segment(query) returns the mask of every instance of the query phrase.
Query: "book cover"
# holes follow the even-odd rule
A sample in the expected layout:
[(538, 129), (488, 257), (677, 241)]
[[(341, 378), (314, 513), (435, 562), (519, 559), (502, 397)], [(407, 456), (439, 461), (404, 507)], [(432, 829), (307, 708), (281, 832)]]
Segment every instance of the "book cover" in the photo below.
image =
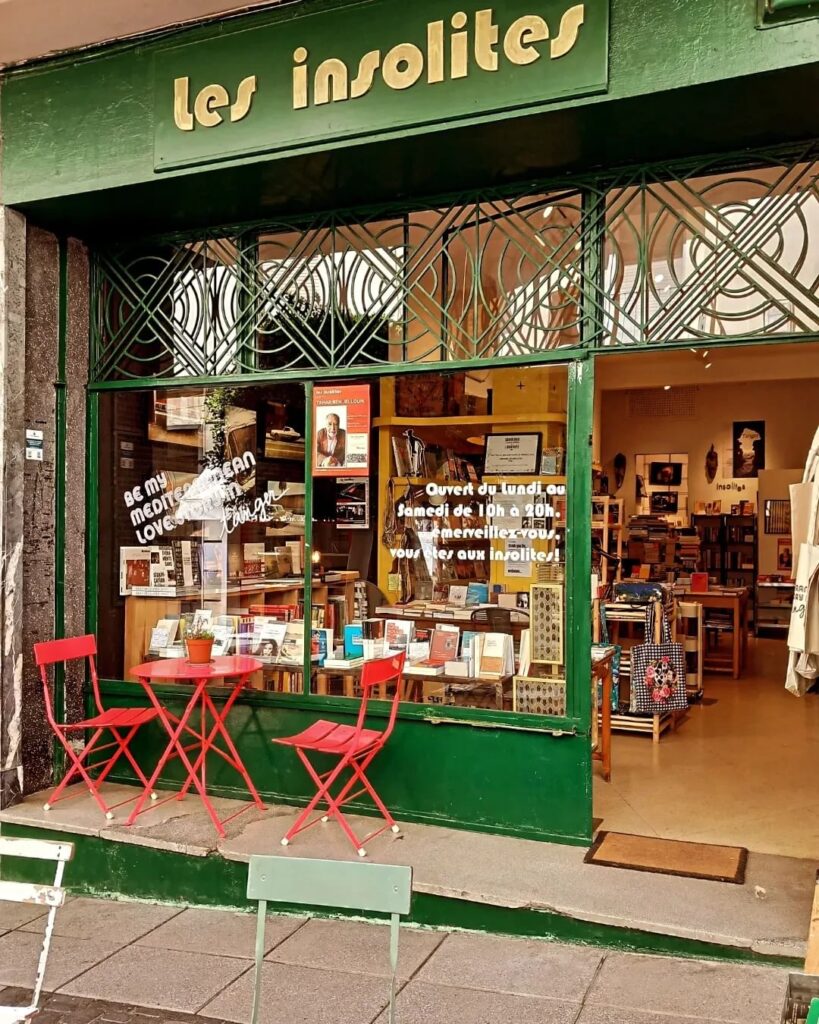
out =
[(311, 628), (311, 654), (318, 659), (319, 666), (324, 665), (326, 658), (333, 655), (333, 639), (332, 630), (316, 627)]
[(344, 658), (363, 657), (363, 623), (352, 623), (345, 626), (343, 639), (344, 643)]
[(231, 653), (233, 638), (233, 630), (229, 625), (218, 623), (214, 623), (211, 627), (214, 637), (212, 652), (212, 657), (220, 657)]
[(285, 626), (285, 634), (280, 647), (279, 656), (280, 661), (293, 662), (301, 664), (304, 659), (304, 623), (300, 621), (290, 621)]
[(146, 587), (150, 585), (151, 547), (120, 547), (120, 596), (129, 596), (133, 587)]
[(470, 582), (467, 586), (467, 590), (465, 602), (465, 606), (469, 607), (473, 607), (480, 604), (484, 604), (488, 602), (489, 595), (488, 584), (479, 582)]
[(507, 646), (511, 639), (508, 634), (494, 633), (485, 633), (483, 639), (483, 648), (480, 658), (478, 675), (499, 677), (503, 674), (508, 661)]
[(396, 652), (407, 649), (413, 635), (413, 622), (397, 619), (391, 619), (385, 621), (385, 638), (387, 651)]
[(436, 628), (433, 632), (430, 647), (429, 662), (436, 664), (442, 664), (456, 657), (458, 653), (459, 639), (459, 631)]
[(468, 585), (453, 585), (449, 587), (449, 602), (453, 607), (462, 608), (466, 607), (468, 589)]
[[(254, 633), (253, 656), (275, 661), (280, 657), (287, 629), (289, 624), (270, 620), (259, 625), (258, 634)], [(302, 634), (302, 648), (303, 646), (303, 632)]]

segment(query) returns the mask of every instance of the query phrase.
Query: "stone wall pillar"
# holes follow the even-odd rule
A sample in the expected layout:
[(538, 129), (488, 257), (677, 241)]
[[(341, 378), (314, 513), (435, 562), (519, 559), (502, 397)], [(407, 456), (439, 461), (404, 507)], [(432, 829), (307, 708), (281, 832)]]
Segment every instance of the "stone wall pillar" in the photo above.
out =
[(5, 807), (19, 799), (23, 786), (22, 748), (23, 666), (22, 625), (24, 616), (23, 555), (24, 521), (24, 489), (26, 290), (26, 223), (24, 217), (15, 211), (0, 206), (0, 485), (0, 636), (0, 807)]

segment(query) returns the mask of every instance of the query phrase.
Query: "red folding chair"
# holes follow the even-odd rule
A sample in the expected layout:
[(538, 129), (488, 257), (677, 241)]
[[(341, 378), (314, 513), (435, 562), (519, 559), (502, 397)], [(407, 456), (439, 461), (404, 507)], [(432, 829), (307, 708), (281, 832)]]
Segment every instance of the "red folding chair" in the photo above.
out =
[[(122, 755), (128, 760), (144, 787), (148, 787), (148, 781), (128, 748), (139, 727), (156, 718), (158, 713), (154, 708), (113, 708), (105, 711), (101, 701), (95, 661), (96, 643), (93, 634), (80, 637), (68, 638), (34, 644), (35, 663), (39, 667), (43, 685), (46, 714), (49, 724), (65, 750), (71, 766), (44, 806), (44, 810), (50, 810), (73, 778), (79, 775), (86, 784), (97, 804), (109, 820), (114, 817), (113, 810), (137, 798), (133, 797), (108, 807), (98, 789)], [(52, 665), (87, 658), (97, 712), (93, 717), (72, 723), (58, 723), (54, 716), (47, 670)], [(95, 730), (79, 755), (68, 739), (68, 733)], [(117, 748), (108, 759), (88, 764), (89, 758), (111, 748)], [(112, 742), (99, 745), (99, 740), (107, 729), (114, 737)], [(102, 769), (95, 780), (89, 772)]]
[[(386, 743), (394, 728), (401, 691), (401, 679), (405, 658), (404, 652), (389, 658), (366, 662), (362, 670), (361, 683), (363, 693), (356, 726), (349, 726), (320, 719), (298, 735), (276, 738), (273, 742), (294, 748), (317, 788), (317, 793), (298, 817), (281, 842), (284, 847), (300, 832), (332, 817), (336, 819), (361, 858), (366, 856), (365, 844), (389, 828), (396, 834), (400, 829), (366, 776), (367, 768)], [(386, 823), (359, 841), (340, 809), (365, 791), (370, 795)], [(393, 682), (396, 686), (387, 727), (382, 731), (364, 728), (368, 704), (373, 689)], [(320, 775), (307, 756), (308, 751), (323, 755), (338, 756), (338, 764)], [(334, 798), (330, 790), (347, 768), (352, 774)], [(311, 820), (307, 820), (320, 804), (326, 804), (327, 811)], [(349, 792), (358, 781), (362, 786), (353, 793)]]

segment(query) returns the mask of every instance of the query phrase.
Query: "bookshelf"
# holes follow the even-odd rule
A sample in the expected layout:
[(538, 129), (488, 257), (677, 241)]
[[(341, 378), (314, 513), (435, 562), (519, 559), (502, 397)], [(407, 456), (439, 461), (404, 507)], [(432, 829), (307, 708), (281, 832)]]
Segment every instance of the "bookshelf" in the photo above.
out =
[[(757, 575), (757, 516), (752, 514), (740, 515), (713, 515), (695, 514), (690, 518), (701, 538), (701, 569), (719, 584), (730, 587), (747, 587), (753, 594), (757, 594), (755, 587)], [(751, 605), (750, 616), (751, 622), (756, 623), (756, 600)]]
[(593, 571), (597, 571), (600, 585), (621, 579), (623, 548), (624, 514), (624, 500), (603, 495), (592, 497), (592, 507), (591, 524), (593, 539), (598, 539), (602, 551), (620, 560), (616, 565), (592, 549), (592, 563)]
[[(541, 433), (542, 450), (566, 447), (566, 413), (544, 410), (496, 411), (472, 415), (430, 416), (409, 417), (395, 414), (396, 402), (393, 379), (385, 379), (380, 384), (380, 414), (372, 421), (378, 437), (378, 519), (381, 542), (378, 547), (378, 587), (391, 604), (400, 601), (403, 591), (409, 587), (413, 598), (430, 601), (441, 588), (475, 581), (501, 585), (506, 589), (528, 590), (533, 577), (521, 578), (519, 589), (514, 587), (514, 579), (504, 575), (504, 562), (491, 560), (490, 551), (499, 542), (483, 538), (464, 540), (435, 538), (435, 549), (464, 549), (475, 552), (476, 558), (457, 561), (413, 559), (409, 568), (393, 556), (389, 548), (401, 548), (405, 522), (395, 522), (394, 543), (383, 543), (389, 507), (408, 496), (414, 503), (427, 506), (487, 503), (491, 498), (474, 495), (429, 496), (424, 493), (427, 485), (500, 484), (502, 478), (483, 475), (486, 435), (496, 433)], [(404, 432), (410, 429), (424, 445), (428, 472), (418, 476), (408, 475), (402, 454), (397, 454), (394, 447), (406, 444)], [(565, 474), (514, 475), (515, 484), (566, 484)], [(447, 526), (483, 528), (490, 524), (485, 515), (476, 515), (455, 523), (451, 514)], [(415, 536), (408, 548), (432, 544), (417, 527), (420, 523), (411, 523)], [(508, 404), (522, 402), (518, 391), (512, 397), (497, 393), (495, 398)], [(554, 542), (537, 539), (532, 542), (533, 550), (547, 550)], [(441, 520), (424, 518), (419, 525), (441, 527)]]

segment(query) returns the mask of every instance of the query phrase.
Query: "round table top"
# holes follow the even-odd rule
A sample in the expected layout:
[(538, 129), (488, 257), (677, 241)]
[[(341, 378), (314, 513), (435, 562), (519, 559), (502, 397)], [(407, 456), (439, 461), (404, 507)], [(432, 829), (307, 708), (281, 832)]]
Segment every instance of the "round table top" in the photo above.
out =
[(245, 656), (225, 656), (213, 658), (208, 664), (192, 664), (185, 658), (173, 658), (143, 663), (131, 669), (129, 674), (141, 678), (149, 678), (155, 680), (201, 680), (205, 678), (216, 679), (220, 678), (245, 675), (263, 668), (263, 663), (256, 658)]

